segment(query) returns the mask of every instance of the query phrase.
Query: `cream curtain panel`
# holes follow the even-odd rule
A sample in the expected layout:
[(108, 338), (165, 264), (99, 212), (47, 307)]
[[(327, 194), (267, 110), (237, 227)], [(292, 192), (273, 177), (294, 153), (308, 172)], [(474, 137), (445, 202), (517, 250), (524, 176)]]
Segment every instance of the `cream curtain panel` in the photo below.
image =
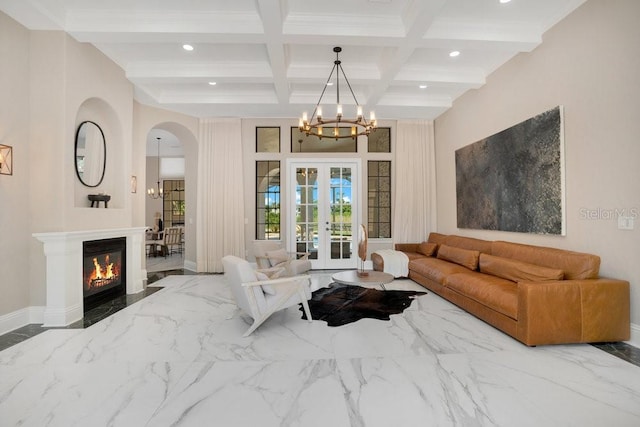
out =
[(397, 121), (397, 131), (394, 167), (395, 195), (392, 236), (395, 243), (420, 242), (427, 239), (429, 232), (436, 230), (435, 150), (433, 121), (419, 120), (417, 121)]
[(222, 257), (226, 255), (245, 257), (244, 230), (244, 199), (242, 143), (241, 138), (241, 121), (237, 119), (202, 119), (199, 126), (197, 232), (197, 272), (223, 272)]

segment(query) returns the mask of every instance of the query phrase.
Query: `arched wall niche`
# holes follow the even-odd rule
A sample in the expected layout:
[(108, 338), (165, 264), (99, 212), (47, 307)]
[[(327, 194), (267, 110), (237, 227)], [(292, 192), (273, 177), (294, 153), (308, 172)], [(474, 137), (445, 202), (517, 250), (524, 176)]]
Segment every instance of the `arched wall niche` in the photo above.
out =
[(74, 125), (73, 140), (68, 142), (72, 147), (72, 153), (75, 146), (75, 133), (82, 122), (89, 121), (96, 123), (101, 128), (105, 138), (106, 154), (106, 161), (104, 178), (98, 187), (87, 187), (80, 182), (75, 173), (75, 156), (73, 159), (72, 168), (66, 172), (74, 175), (74, 208), (86, 208), (91, 206), (87, 196), (91, 194), (97, 194), (101, 193), (110, 194), (109, 209), (121, 209), (125, 207), (125, 185), (126, 171), (123, 167), (125, 147), (123, 145), (124, 137), (121, 123), (116, 112), (107, 102), (100, 98), (93, 97), (87, 99), (79, 106)]

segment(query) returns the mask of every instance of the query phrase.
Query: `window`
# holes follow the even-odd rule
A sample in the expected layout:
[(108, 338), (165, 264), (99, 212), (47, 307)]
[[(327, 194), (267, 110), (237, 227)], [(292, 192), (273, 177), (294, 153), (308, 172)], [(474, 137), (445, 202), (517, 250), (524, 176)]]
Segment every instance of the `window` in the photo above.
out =
[(256, 127), (256, 152), (279, 153), (280, 151), (280, 127)]
[(276, 240), (280, 239), (280, 161), (256, 161), (256, 240)]
[(387, 127), (388, 128), (379, 128), (369, 134), (368, 139), (368, 152), (373, 153), (391, 153), (390, 133), (391, 129)]
[[(333, 127), (328, 126), (325, 130), (327, 135), (321, 139), (317, 136), (313, 135), (306, 136), (304, 132), (300, 131), (298, 127), (291, 127), (291, 153), (298, 153), (303, 152), (308, 153), (320, 153), (324, 152), (331, 153), (353, 153), (357, 152), (357, 138), (345, 138), (337, 139), (329, 137), (335, 132)], [(351, 127), (340, 127), (337, 128), (340, 135), (345, 136), (351, 135)]]
[(391, 238), (391, 161), (368, 161), (368, 234), (370, 238)]
[(184, 180), (180, 179), (181, 180), (163, 180), (163, 191), (164, 195), (163, 204), (163, 209), (164, 227), (180, 226), (184, 226), (185, 220), (185, 207)]

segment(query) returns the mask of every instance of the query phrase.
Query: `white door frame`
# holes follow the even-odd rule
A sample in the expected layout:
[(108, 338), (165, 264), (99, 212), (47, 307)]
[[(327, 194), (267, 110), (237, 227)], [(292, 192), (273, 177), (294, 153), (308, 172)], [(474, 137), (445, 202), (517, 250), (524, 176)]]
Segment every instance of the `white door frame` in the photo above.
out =
[[(295, 170), (298, 166), (303, 167), (308, 167), (311, 165), (326, 166), (331, 164), (352, 166), (352, 194), (352, 205), (351, 203), (352, 215), (352, 233), (356, 231), (362, 222), (362, 160), (359, 158), (290, 158), (286, 160), (286, 209), (284, 213), (284, 219), (283, 223), (286, 224), (286, 232), (287, 250), (291, 252), (296, 252), (295, 213), (295, 188), (296, 184), (295, 179)], [(342, 260), (341, 265), (334, 268), (357, 268), (357, 236), (352, 235), (353, 243), (353, 248), (350, 260)], [(312, 264), (316, 264), (313, 268), (328, 268), (324, 265), (320, 266), (312, 260)], [(330, 258), (324, 262), (331, 262)]]

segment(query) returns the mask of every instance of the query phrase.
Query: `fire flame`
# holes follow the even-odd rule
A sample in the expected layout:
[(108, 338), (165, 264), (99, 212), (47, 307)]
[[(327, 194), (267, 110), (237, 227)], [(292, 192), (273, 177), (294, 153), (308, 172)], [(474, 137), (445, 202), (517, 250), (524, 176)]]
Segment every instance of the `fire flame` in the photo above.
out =
[(119, 266), (114, 266), (114, 263), (110, 262), (110, 257), (106, 254), (104, 263), (102, 266), (96, 257), (93, 258), (94, 269), (88, 278), (87, 282), (88, 288), (100, 287), (109, 283), (118, 278), (119, 274)]

